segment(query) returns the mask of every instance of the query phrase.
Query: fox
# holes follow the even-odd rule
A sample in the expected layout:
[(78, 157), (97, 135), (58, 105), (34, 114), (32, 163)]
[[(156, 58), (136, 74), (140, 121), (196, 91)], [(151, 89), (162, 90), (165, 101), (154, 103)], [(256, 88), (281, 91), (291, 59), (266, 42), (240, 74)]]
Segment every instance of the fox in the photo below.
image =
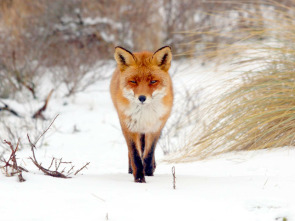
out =
[(163, 128), (171, 113), (173, 102), (173, 90), (172, 81), (168, 71), (170, 69), (172, 57), (171, 46), (166, 46), (162, 47), (153, 53), (148, 51), (136, 52), (133, 53), (122, 47), (116, 46), (114, 56), (117, 66), (112, 76), (110, 87), (110, 92), (113, 104), (117, 112), (121, 127), (128, 149), (128, 173), (133, 174), (135, 183), (145, 183), (145, 176), (153, 176), (156, 167), (155, 154), (155, 149)]

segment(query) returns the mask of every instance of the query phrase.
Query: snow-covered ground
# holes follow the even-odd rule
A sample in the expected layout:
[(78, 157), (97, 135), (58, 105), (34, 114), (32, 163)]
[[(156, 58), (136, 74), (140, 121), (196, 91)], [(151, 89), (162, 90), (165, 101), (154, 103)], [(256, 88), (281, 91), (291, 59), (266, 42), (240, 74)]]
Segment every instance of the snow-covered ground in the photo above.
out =
[[(176, 164), (165, 163), (162, 149), (158, 147), (156, 151), (157, 167), (155, 176), (146, 178), (147, 183), (133, 183), (133, 176), (127, 173), (128, 166), (127, 149), (124, 139), (121, 133), (116, 113), (112, 105), (108, 89), (110, 81), (100, 81), (87, 90), (69, 98), (61, 98), (55, 94), (50, 101), (46, 116), (52, 120), (56, 114), (60, 114), (51, 128), (45, 135), (42, 147), (36, 149), (36, 157), (45, 167), (49, 165), (53, 156), (71, 162), (78, 168), (90, 161), (88, 168), (70, 179), (55, 178), (43, 175), (28, 158), (32, 155), (29, 148), (23, 148), (17, 155), (19, 163), (31, 172), (22, 174), (27, 182), (19, 183), (16, 176), (8, 178), (0, 172), (0, 220), (6, 221), (11, 220), (110, 220), (122, 221), (143, 220), (190, 220), (213, 221), (219, 220), (234, 221), (290, 221), (295, 220), (295, 174), (293, 170), (295, 166), (295, 149), (290, 147), (272, 150), (232, 153), (192, 163)], [(190, 72), (183, 81), (184, 70), (180, 70), (183, 74), (177, 73), (174, 78), (176, 90), (181, 90), (181, 86), (186, 83), (188, 78), (201, 80), (204, 76), (203, 72), (191, 69), (185, 69)], [(173, 189), (173, 182), (172, 169), (174, 165), (176, 173), (176, 189)], [(28, 131), (21, 131), (21, 139), (25, 142)], [(185, 137), (178, 140), (180, 144)], [(51, 121), (45, 121), (48, 126)]]

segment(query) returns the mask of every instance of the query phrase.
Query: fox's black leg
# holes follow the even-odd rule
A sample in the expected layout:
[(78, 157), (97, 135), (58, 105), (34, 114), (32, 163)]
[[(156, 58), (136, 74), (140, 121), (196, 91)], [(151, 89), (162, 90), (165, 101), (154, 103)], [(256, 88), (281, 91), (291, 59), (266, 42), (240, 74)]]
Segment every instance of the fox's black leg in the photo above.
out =
[(155, 159), (154, 158), (154, 152), (155, 146), (153, 143), (150, 150), (144, 158), (144, 163), (145, 175), (149, 176), (153, 176), (154, 168), (155, 170), (154, 163)]
[(143, 162), (142, 164), (141, 149), (140, 138), (138, 133), (131, 133), (133, 134), (128, 133), (124, 133), (124, 129), (123, 132), (128, 148), (128, 152), (129, 164), (128, 172), (130, 173), (132, 172), (134, 177), (134, 181), (137, 182), (145, 182), (144, 171)]
[(155, 170), (156, 165), (155, 160), (155, 156), (154, 156), (156, 144), (158, 140), (158, 137), (151, 134), (148, 136), (152, 136), (152, 139), (148, 139), (152, 142), (149, 145), (147, 142), (146, 146), (143, 159), (144, 165), (144, 167), (145, 175), (149, 176), (153, 176), (153, 174)]
[(144, 168), (143, 166), (141, 157), (136, 147), (136, 145), (134, 141), (130, 141), (130, 145), (132, 150), (131, 159), (131, 163), (133, 171), (134, 178), (135, 182), (145, 182), (144, 172)]
[(140, 139), (141, 151), (143, 157), (145, 146), (145, 134), (140, 134)]
[(128, 173), (130, 174), (134, 173), (133, 172), (131, 164), (130, 154), (128, 152)]

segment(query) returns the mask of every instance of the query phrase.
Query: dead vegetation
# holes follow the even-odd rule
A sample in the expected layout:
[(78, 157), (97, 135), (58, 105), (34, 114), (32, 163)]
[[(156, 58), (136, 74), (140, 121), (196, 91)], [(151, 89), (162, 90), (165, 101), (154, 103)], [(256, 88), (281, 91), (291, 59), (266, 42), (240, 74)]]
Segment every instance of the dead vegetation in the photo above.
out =
[(0, 106), (0, 111), (7, 111), (13, 115), (17, 117), (20, 117), (20, 115), (13, 109), (7, 104), (4, 102), (0, 100), (0, 104), (1, 102), (3, 106)]
[(59, 178), (71, 178), (71, 174), (76, 175), (84, 169), (87, 169), (87, 167), (90, 163), (91, 162), (87, 162), (84, 166), (76, 170), (74, 168), (76, 167), (71, 162), (62, 161), (64, 160), (62, 158), (58, 159), (54, 157), (52, 159), (50, 165), (46, 169), (36, 158), (35, 152), (36, 146), (31, 141), (29, 135), (27, 135), (28, 140), (31, 146), (32, 156), (33, 157), (29, 157), (36, 167), (46, 175)]
[[(80, 168), (76, 169), (72, 162), (64, 161), (61, 157), (60, 159), (53, 157), (49, 166), (46, 169), (42, 164), (42, 163), (37, 160), (35, 152), (36, 146), (38, 142), (43, 137), (53, 124), (58, 115), (57, 115), (50, 124), (47, 128), (37, 139), (34, 143), (31, 140), (29, 135), (27, 133), (27, 137), (30, 147), (31, 147), (32, 157), (29, 158), (37, 168), (41, 171), (46, 175), (59, 178), (71, 178), (71, 175), (76, 175), (82, 171), (82, 170), (86, 169), (90, 162), (87, 163)], [(0, 167), (3, 173), (7, 176), (11, 176), (18, 175), (19, 182), (27, 181), (23, 178), (22, 173), (23, 171), (30, 172), (23, 167), (19, 166), (17, 162), (16, 153), (19, 149), (20, 141), (19, 137), (15, 149), (10, 141), (4, 140), (4, 143), (9, 146), (11, 152), (10, 157), (6, 161), (2, 156), (1, 161), (4, 165)]]
[(176, 189), (176, 176), (175, 173), (176, 175), (175, 170), (175, 166), (173, 166), (172, 169), (173, 185), (173, 189)]
[(32, 117), (32, 118), (36, 119), (39, 118), (43, 120), (45, 120), (46, 119), (43, 114), (43, 112), (47, 109), (48, 103), (54, 90), (52, 89), (47, 96), (47, 98), (45, 100), (44, 104), (40, 109), (36, 111)]
[[(107, 59), (112, 58), (114, 45), (123, 45), (133, 51), (142, 50), (154, 50), (163, 45), (172, 45), (174, 55), (193, 57), (198, 55), (206, 64), (216, 58), (222, 63), (224, 57), (237, 58), (244, 55), (241, 53), (254, 47), (244, 42), (260, 41), (272, 38), (286, 38), (287, 35), (291, 36), (289, 40), (283, 40), (284, 43), (291, 41), (281, 54), (285, 55), (293, 51), (292, 32), (294, 25), (294, 0), (244, 1), (216, 1), (186, 0), (182, 1), (168, 0), (158, 1), (154, 0), (142, 1), (125, 0), (115, 1), (69, 0), (52, 1), (42, 0), (38, 1), (28, 0), (2, 0), (0, 4), (0, 33), (0, 111), (1, 117), (0, 124), (1, 128), (7, 128), (6, 113), (26, 118), (7, 100), (31, 100), (43, 102), (43, 95), (40, 91), (45, 88), (42, 81), (51, 79), (52, 87), (65, 89), (61, 97), (74, 95), (79, 92), (84, 90), (94, 83), (109, 77), (103, 67)], [(185, 92), (176, 92), (187, 98), (180, 109), (176, 111), (175, 121), (167, 129), (168, 138), (178, 136), (180, 130), (188, 125), (200, 123), (192, 116), (199, 113), (199, 107), (195, 101), (197, 92), (189, 93)], [(33, 110), (29, 115), (36, 119), (46, 119), (44, 112), (48, 106), (52, 91), (39, 110)], [(264, 46), (255, 50), (279, 51), (274, 47)], [(289, 54), (286, 58), (273, 62), (273, 66), (279, 67), (282, 61), (290, 59)], [(14, 134), (20, 133), (9, 126), (11, 131), (7, 133)], [(274, 25), (281, 25), (279, 32), (274, 29)], [(242, 43), (238, 47), (234, 46), (236, 42)], [(195, 140), (190, 144), (200, 143)], [(269, 16), (270, 11), (274, 18)], [(169, 149), (163, 150), (169, 153)], [(228, 104), (224, 103), (226, 109)]]
[[(72, 174), (76, 175), (82, 170), (86, 168), (91, 163), (89, 162), (87, 163), (79, 169), (78, 168), (75, 172), (74, 167), (76, 166), (72, 165), (72, 162), (66, 162), (61, 159), (63, 158), (58, 159), (54, 157), (52, 159), (50, 164), (48, 168), (43, 167), (41, 162), (39, 163), (36, 157), (35, 152), (36, 146), (39, 140), (43, 137), (53, 124), (56, 119), (59, 116), (57, 115), (53, 120), (48, 127), (39, 137), (34, 143), (31, 140), (28, 134), (27, 135), (28, 140), (31, 147), (32, 157), (30, 157), (31, 160), (38, 169), (42, 171), (45, 175), (47, 175), (60, 178), (71, 178), (70, 175)], [(60, 167), (64, 165), (69, 165), (62, 168)], [(55, 165), (55, 168), (52, 166)]]
[(37, 168), (43, 172), (46, 175), (54, 177), (63, 178), (72, 178), (70, 177), (72, 174), (76, 175), (81, 171), (86, 168), (87, 170), (87, 166), (91, 163), (89, 162), (87, 163), (79, 169), (75, 170), (74, 171), (75, 166), (72, 165), (72, 162), (64, 162), (62, 158), (58, 159), (54, 157), (52, 159), (50, 164), (48, 168), (43, 167), (41, 162), (40, 164), (36, 158), (35, 152), (36, 146), (31, 141), (29, 135), (27, 135), (28, 140), (31, 146), (31, 149), (33, 157), (30, 157), (31, 160)]
[[(225, 85), (232, 85), (222, 91), (222, 95), (216, 96), (208, 102), (208, 106), (203, 113), (203, 118), (207, 120), (202, 130), (198, 127), (192, 132), (190, 141), (181, 152), (180, 156), (176, 156), (176, 161), (186, 161), (198, 159), (217, 154), (224, 153), (229, 151), (252, 150), (290, 146), (295, 146), (295, 101), (294, 96), (295, 80), (295, 50), (294, 46), (295, 32), (294, 26), (295, 12), (295, 8), (272, 1), (266, 1), (273, 5), (276, 10), (278, 17), (268, 18), (255, 17), (254, 13), (251, 21), (265, 22), (267, 28), (258, 30), (254, 28), (239, 29), (247, 38), (241, 39), (233, 44), (223, 48), (216, 54), (223, 54), (223, 58), (217, 57), (222, 61), (232, 65), (227, 69), (228, 72), (240, 72), (233, 78), (225, 80)], [(258, 38), (265, 39), (257, 43)], [(210, 52), (210, 57), (213, 53), (214, 52)]]
[(187, 135), (187, 131), (195, 127), (199, 123), (199, 119), (195, 119), (197, 118), (193, 117), (199, 113), (199, 89), (192, 88), (188, 88), (184, 86), (180, 91), (174, 91), (175, 95), (174, 105), (172, 113), (170, 118), (161, 134), (161, 139), (159, 145), (164, 153), (166, 155), (170, 154), (179, 150), (180, 148), (179, 143), (176, 143), (175, 140), (180, 140)]
[(23, 178), (22, 171), (29, 172), (28, 170), (23, 167), (19, 166), (17, 162), (16, 153), (19, 149), (20, 140), (19, 138), (15, 148), (14, 147), (10, 141), (8, 141), (4, 140), (4, 143), (8, 145), (11, 151), (11, 154), (7, 161), (3, 157), (1, 160), (4, 164), (1, 168), (3, 172), (6, 176), (13, 176), (17, 174), (19, 182), (23, 182), (26, 180)]
[[(106, 77), (102, 72), (93, 72), (99, 62), (112, 58), (114, 46), (121, 45), (133, 51), (144, 50), (154, 50), (164, 45), (171, 45), (174, 54), (189, 56), (201, 55), (204, 51), (211, 50), (215, 45), (219, 48), (226, 44), (231, 43), (237, 39), (224, 33), (223, 29), (235, 31), (235, 36), (239, 36), (239, 28), (255, 27), (256, 31), (264, 27), (264, 23), (253, 19), (253, 14), (263, 18), (265, 9), (272, 7), (269, 3), (261, 0), (257, 1), (235, 1), (231, 0), (222, 2), (218, 1), (187, 0), (183, 1), (167, 0), (159, 1), (153, 0), (143, 1), (123, 0), (117, 1), (69, 0), (52, 1), (42, 0), (38, 1), (28, 0), (1, 0), (0, 5), (0, 27), (2, 31), (0, 37), (0, 98), (15, 98), (16, 93), (23, 90), (29, 92), (34, 100), (40, 96), (41, 79), (52, 74), (56, 84), (62, 84), (66, 86), (68, 96), (85, 89), (89, 83)], [(290, 5), (293, 1), (285, 0), (283, 2)], [(218, 16), (212, 16), (218, 12)], [(84, 84), (85, 78), (88, 83)]]

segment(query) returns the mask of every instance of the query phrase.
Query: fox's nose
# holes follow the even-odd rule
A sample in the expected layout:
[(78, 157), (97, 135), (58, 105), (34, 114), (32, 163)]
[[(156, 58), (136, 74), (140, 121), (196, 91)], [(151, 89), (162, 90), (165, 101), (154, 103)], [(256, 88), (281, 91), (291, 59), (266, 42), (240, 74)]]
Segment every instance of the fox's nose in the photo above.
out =
[(146, 96), (142, 95), (141, 94), (138, 98), (141, 103), (142, 103), (146, 100)]

